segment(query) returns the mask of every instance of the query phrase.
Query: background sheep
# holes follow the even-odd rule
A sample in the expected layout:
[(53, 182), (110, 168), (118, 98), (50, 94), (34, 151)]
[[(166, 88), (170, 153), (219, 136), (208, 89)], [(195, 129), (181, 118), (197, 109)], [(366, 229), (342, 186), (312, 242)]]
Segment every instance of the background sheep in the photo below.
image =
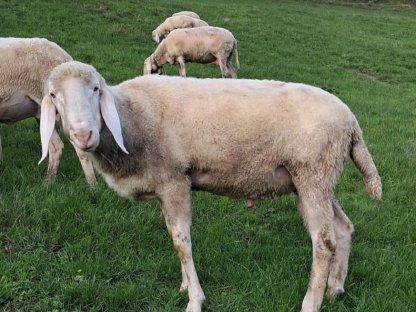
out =
[(169, 17), (154, 30), (152, 32), (152, 36), (153, 40), (157, 43), (175, 29), (184, 28), (191, 28), (205, 26), (209, 26), (206, 22), (198, 18), (194, 18), (186, 15), (179, 15), (175, 16)]
[(186, 311), (199, 312), (205, 297), (199, 282), (192, 257), (190, 232), (191, 218), (190, 187), (228, 196), (256, 199), (270, 198), (295, 191), (299, 197), (299, 209), (312, 240), (313, 258), (309, 286), (302, 305), (302, 312), (318, 311), (327, 285), (330, 297), (342, 293), (347, 270), (353, 225), (335, 199), (334, 188), (349, 154), (363, 176), (369, 194), (374, 198), (381, 198), (381, 181), (364, 141), (357, 120), (347, 106), (336, 97), (318, 88), (300, 84), (270, 81), (199, 79), (157, 76), (143, 76), (109, 88), (93, 67), (77, 62), (69, 62), (55, 68), (48, 81), (49, 91), (56, 96), (45, 96), (42, 102), (41, 131), (42, 145), (45, 151), (57, 111), (62, 119), (64, 133), (77, 148), (89, 151), (97, 170), (103, 175), (107, 183), (121, 195), (134, 199), (159, 199), (166, 223), (181, 262), (182, 272), (181, 290), (188, 289), (189, 301)]
[(191, 17), (196, 19), (200, 19), (200, 16), (194, 12), (190, 11), (182, 11), (172, 14), (172, 16), (178, 16), (183, 15)]
[(161, 74), (163, 65), (167, 63), (174, 64), (179, 64), (179, 72), (181, 76), (186, 76), (185, 62), (195, 62), (205, 64), (214, 64), (219, 66), (223, 78), (229, 74), (233, 78), (237, 78), (237, 74), (231, 64), (231, 57), (235, 51), (235, 60), (238, 68), (240, 67), (238, 57), (237, 42), (231, 32), (223, 28), (207, 26), (189, 29), (177, 29), (173, 31), (161, 42), (152, 55), (145, 60), (143, 74), (157, 73)]
[[(45, 39), (35, 38), (31, 39), (13, 38), (0, 38), (0, 122), (7, 123), (19, 121), (31, 117), (40, 118), (40, 105), (43, 95), (44, 84), (50, 72), (57, 65), (72, 60), (71, 56), (56, 44)], [(45, 179), (50, 180), (55, 178), (63, 148), (63, 144), (56, 131), (52, 130), (49, 145), (49, 161), (47, 173)], [(75, 147), (87, 180), (90, 185), (95, 184), (95, 177), (92, 166), (85, 153)]]

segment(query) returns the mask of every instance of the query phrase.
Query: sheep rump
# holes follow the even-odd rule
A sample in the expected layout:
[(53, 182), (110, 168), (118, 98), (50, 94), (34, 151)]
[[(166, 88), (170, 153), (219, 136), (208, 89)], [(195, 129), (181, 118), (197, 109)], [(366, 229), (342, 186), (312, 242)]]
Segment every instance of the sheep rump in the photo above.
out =
[[(155, 76), (146, 76), (127, 81), (109, 88), (103, 78), (90, 66), (75, 61), (57, 67), (50, 76), (48, 85), (51, 90), (67, 95), (68, 79), (71, 79), (71, 93), (78, 89), (76, 97), (61, 97), (67, 99), (84, 98), (88, 89), (98, 85), (100, 90), (94, 101), (82, 107), (61, 101), (58, 110), (66, 128), (83, 115), (101, 117), (94, 122), (74, 130), (76, 134), (63, 130), (74, 145), (90, 151), (94, 164), (110, 186), (123, 196), (135, 199), (159, 199), (166, 223), (181, 262), (182, 272), (181, 290), (188, 289), (189, 301), (186, 311), (199, 312), (205, 297), (199, 282), (192, 258), (190, 231), (191, 217), (190, 191), (192, 187), (228, 196), (248, 198), (269, 198), (296, 190), (299, 200), (299, 210), (311, 237), (313, 248), (312, 272), (308, 289), (302, 304), (302, 312), (319, 311), (326, 285), (329, 296), (341, 294), (346, 276), (353, 225), (334, 197), (334, 186), (350, 154), (363, 176), (370, 195), (375, 198), (381, 198), (381, 181), (364, 141), (356, 118), (345, 104), (336, 97), (320, 89), (301, 84), (272, 81), (201, 79)], [(41, 115), (53, 115), (56, 111), (54, 100), (49, 98)], [(89, 133), (92, 140), (78, 141), (76, 133)], [(41, 132), (42, 141), (49, 139)]]
[[(43, 96), (45, 82), (53, 68), (58, 65), (72, 60), (70, 55), (55, 43), (43, 38), (0, 38), (0, 122), (5, 123), (16, 122), (31, 117), (40, 118), (40, 106)], [(53, 130), (52, 139), (49, 145), (49, 161), (47, 173), (45, 177), (46, 180), (51, 180), (55, 178), (63, 148), (63, 144), (55, 130)], [(90, 185), (95, 184), (95, 178), (92, 166), (85, 154), (81, 150), (76, 149), (79, 158), (87, 180)]]

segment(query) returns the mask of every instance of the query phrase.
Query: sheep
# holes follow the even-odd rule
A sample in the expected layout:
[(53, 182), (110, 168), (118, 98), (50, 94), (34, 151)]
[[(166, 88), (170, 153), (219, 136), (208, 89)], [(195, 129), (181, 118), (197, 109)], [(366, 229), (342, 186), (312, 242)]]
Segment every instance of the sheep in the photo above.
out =
[(165, 19), (165, 21), (152, 31), (152, 37), (155, 42), (159, 43), (162, 38), (166, 36), (175, 29), (186, 28), (191, 28), (205, 26), (209, 26), (205, 21), (198, 19), (185, 15), (178, 15), (176, 16), (172, 16)]
[(174, 16), (179, 16), (183, 15), (191, 17), (196, 19), (200, 19), (199, 15), (194, 12), (190, 11), (182, 11), (172, 14), (172, 18)]
[[(52, 69), (57, 65), (72, 60), (71, 56), (67, 53), (55, 43), (41, 38), (0, 38), (0, 122), (5, 123), (9, 123), (19, 121), (31, 117), (40, 118), (40, 104), (43, 97), (43, 89), (44, 83)], [(49, 145), (49, 161), (48, 168), (45, 180), (49, 181), (55, 179), (63, 147), (63, 143), (54, 129), (51, 133), (52, 136)], [(85, 174), (87, 181), (90, 185), (94, 185), (95, 181), (95, 177), (91, 162), (88, 159), (84, 151), (75, 148)]]
[(171, 32), (159, 45), (154, 52), (144, 62), (143, 74), (162, 73), (162, 66), (167, 63), (174, 64), (179, 64), (179, 75), (186, 76), (185, 62), (195, 62), (205, 64), (214, 64), (220, 67), (222, 77), (225, 78), (228, 74), (233, 78), (237, 78), (237, 74), (231, 64), (231, 57), (235, 51), (235, 60), (238, 68), (240, 67), (238, 57), (237, 42), (232, 33), (226, 29), (217, 27), (205, 26), (207, 27), (201, 27), (189, 29), (177, 29)]
[(192, 256), (190, 231), (191, 221), (191, 190), (203, 190), (216, 194), (239, 198), (266, 199), (294, 192), (299, 198), (299, 211), (312, 240), (313, 252), (312, 271), (308, 288), (302, 304), (302, 312), (319, 311), (327, 283), (327, 293), (331, 298), (344, 292), (343, 286), (346, 277), (353, 225), (343, 211), (334, 194), (334, 187), (349, 155), (363, 176), (368, 193), (375, 199), (381, 198), (382, 186), (376, 167), (363, 139), (362, 132), (354, 115), (340, 99), (321, 89), (303, 84), (274, 81), (207, 79), (185, 78), (151, 75), (139, 77), (111, 87), (92, 66), (77, 62), (69, 62), (56, 66), (46, 83), (50, 94), (42, 98), (41, 137), (43, 152), (47, 152), (50, 133), (54, 126), (56, 113), (60, 116), (64, 133), (75, 146), (89, 153), (95, 167), (109, 185), (121, 196), (136, 200), (159, 199), (166, 224), (181, 263), (182, 279), (180, 290), (188, 290), (187, 312), (200, 312), (205, 296), (198, 279)]

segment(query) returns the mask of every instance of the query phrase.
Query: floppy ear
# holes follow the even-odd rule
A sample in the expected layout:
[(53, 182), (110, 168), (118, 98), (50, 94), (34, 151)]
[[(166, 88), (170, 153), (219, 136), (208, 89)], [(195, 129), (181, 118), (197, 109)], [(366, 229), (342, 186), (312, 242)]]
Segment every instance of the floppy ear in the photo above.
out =
[(40, 131), (42, 150), (42, 156), (38, 164), (40, 164), (46, 157), (48, 153), (48, 147), (50, 139), (54, 130), (55, 123), (56, 109), (52, 102), (52, 101), (49, 95), (45, 95), (41, 103)]
[(123, 152), (129, 154), (124, 145), (123, 140), (120, 121), (118, 113), (115, 104), (114, 98), (106, 86), (101, 89), (100, 106), (101, 113), (105, 123), (112, 134), (116, 142)]

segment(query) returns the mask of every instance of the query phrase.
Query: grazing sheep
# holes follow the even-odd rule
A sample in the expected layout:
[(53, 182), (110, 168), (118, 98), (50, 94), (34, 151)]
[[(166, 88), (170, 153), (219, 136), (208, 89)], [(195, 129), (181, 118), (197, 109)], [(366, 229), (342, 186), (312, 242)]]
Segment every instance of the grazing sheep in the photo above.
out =
[(191, 17), (196, 19), (200, 19), (199, 15), (194, 12), (190, 11), (182, 11), (172, 14), (172, 18), (174, 16), (179, 16), (183, 15)]
[(185, 28), (191, 28), (205, 26), (209, 25), (204, 21), (199, 19), (184, 15), (179, 15), (177, 16), (173, 16), (169, 17), (161, 24), (154, 30), (152, 32), (152, 37), (155, 42), (159, 43), (162, 38), (166, 36), (172, 31), (176, 29)]
[[(52, 69), (57, 65), (72, 60), (71, 56), (56, 44), (45, 39), (35, 38), (30, 39), (14, 38), (0, 38), (0, 122), (9, 123), (19, 121), (31, 117), (40, 118), (40, 104), (42, 100), (44, 84)], [(63, 148), (63, 143), (54, 129), (51, 133), (52, 136), (49, 145), (49, 164), (45, 180), (51, 180), (55, 178)], [(87, 180), (90, 185), (95, 184), (95, 177), (91, 162), (87, 158), (85, 153), (75, 147)]]
[(222, 195), (254, 199), (265, 199), (296, 191), (299, 198), (299, 210), (311, 237), (313, 248), (312, 271), (308, 289), (302, 305), (302, 312), (318, 311), (327, 285), (327, 294), (332, 297), (342, 293), (347, 270), (353, 226), (335, 198), (334, 188), (349, 154), (363, 176), (369, 194), (374, 198), (380, 198), (382, 193), (380, 177), (364, 141), (357, 120), (347, 106), (336, 97), (318, 88), (302, 84), (273, 81), (204, 79), (157, 76), (142, 76), (110, 88), (92, 66), (76, 62), (68, 62), (55, 68), (48, 79), (47, 85), (52, 96), (45, 96), (42, 102), (41, 135), (43, 149), (46, 154), (50, 133), (54, 127), (56, 112), (60, 115), (64, 133), (75, 146), (90, 153), (94, 165), (109, 185), (122, 196), (138, 200), (158, 199), (170, 234), (181, 262), (182, 274), (181, 290), (188, 289), (189, 300), (187, 312), (200, 312), (205, 296), (199, 283), (192, 256), (190, 231), (191, 221), (191, 189), (203, 190)]
[(145, 59), (143, 73), (146, 74), (156, 73), (161, 74), (163, 65), (167, 63), (174, 64), (179, 64), (179, 72), (181, 76), (186, 76), (185, 62), (193, 62), (205, 64), (214, 64), (219, 66), (221, 71), (222, 77), (225, 78), (228, 74), (233, 78), (237, 78), (237, 74), (231, 64), (231, 57), (235, 51), (235, 60), (238, 68), (240, 67), (238, 57), (237, 42), (231, 32), (223, 28), (207, 26), (189, 29), (177, 29), (171, 32), (159, 45), (151, 56)]

